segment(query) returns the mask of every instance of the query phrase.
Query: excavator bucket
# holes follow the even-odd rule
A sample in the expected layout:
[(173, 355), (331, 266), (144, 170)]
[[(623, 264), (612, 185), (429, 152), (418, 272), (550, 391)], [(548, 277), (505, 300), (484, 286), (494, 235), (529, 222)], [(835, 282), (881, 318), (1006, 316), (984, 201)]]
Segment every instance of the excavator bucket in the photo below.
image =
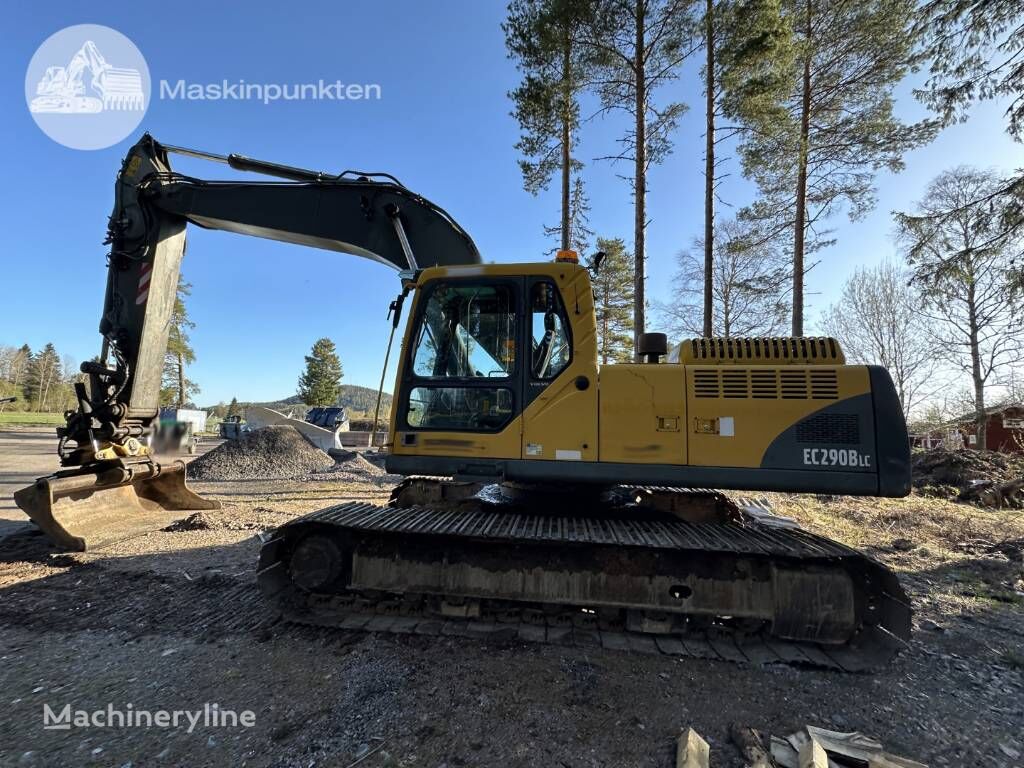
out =
[(85, 467), (62, 471), (39, 479), (32, 485), (15, 492), (14, 497), (17, 504), (58, 547), (74, 551), (87, 551), (165, 527), (195, 511), (221, 508), (219, 502), (205, 499), (186, 487), (184, 462), (177, 461), (171, 464), (147, 463), (131, 464), (119, 463), (101, 470)]

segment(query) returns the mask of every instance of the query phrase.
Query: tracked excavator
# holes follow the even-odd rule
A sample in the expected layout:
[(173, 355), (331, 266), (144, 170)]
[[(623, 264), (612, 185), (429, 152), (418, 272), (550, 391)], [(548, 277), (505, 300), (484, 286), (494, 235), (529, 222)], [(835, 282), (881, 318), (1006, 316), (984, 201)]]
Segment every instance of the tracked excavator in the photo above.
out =
[[(162, 145), (147, 134), (128, 153), (116, 181), (99, 361), (82, 364), (90, 385), (76, 385), (78, 408), (57, 431), (62, 470), (15, 493), (18, 504), (56, 544), (73, 550), (90, 549), (165, 525), (168, 518), (218, 506), (186, 488), (183, 464), (165, 461), (150, 451), (169, 324), (188, 224), (367, 257), (397, 270), (401, 288), (389, 312), (394, 336), (405, 304), (410, 306), (400, 346), (386, 460), (387, 471), (405, 476), (388, 504), (342, 503), (283, 524), (262, 546), (257, 575), (261, 590), (290, 621), (428, 634), (509, 632), (523, 639), (643, 649), (737, 660), (777, 660), (857, 671), (884, 663), (910, 636), (910, 608), (896, 577), (879, 563), (837, 542), (813, 534), (721, 491), (772, 491), (900, 497), (910, 492), (907, 431), (890, 376), (881, 367), (847, 364), (836, 340), (825, 338), (691, 339), (670, 350), (660, 333), (643, 337), (641, 362), (599, 366), (592, 276), (571, 251), (540, 263), (483, 264), (471, 238), (445, 211), (386, 174), (351, 171), (334, 174)], [(172, 172), (168, 156), (178, 152), (265, 176), (262, 180), (207, 181)]]

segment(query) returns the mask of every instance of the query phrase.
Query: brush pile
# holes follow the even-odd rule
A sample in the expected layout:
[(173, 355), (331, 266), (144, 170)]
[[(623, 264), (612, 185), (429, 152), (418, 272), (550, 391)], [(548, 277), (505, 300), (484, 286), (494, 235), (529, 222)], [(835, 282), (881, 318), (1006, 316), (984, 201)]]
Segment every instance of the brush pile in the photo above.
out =
[(925, 451), (916, 451), (912, 456), (912, 481), (914, 489), (924, 495), (936, 496), (994, 508), (1012, 507), (1017, 508), (1024, 506), (1024, 455), (967, 449), (951, 450), (939, 448)]

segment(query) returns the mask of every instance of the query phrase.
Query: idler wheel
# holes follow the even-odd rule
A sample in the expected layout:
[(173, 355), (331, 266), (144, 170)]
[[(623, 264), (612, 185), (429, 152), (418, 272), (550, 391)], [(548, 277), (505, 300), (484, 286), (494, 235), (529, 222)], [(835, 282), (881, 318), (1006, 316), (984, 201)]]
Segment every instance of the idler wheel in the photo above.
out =
[(345, 564), (345, 557), (339, 545), (330, 537), (320, 534), (310, 534), (301, 540), (294, 549), (290, 559), (289, 568), (292, 581), (301, 588), (308, 591), (319, 591), (337, 582), (343, 575)]

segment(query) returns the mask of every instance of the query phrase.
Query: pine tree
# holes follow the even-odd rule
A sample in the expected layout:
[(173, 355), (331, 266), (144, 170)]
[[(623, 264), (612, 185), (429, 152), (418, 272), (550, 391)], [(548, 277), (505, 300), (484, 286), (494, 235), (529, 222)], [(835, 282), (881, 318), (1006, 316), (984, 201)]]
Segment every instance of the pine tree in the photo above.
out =
[[(915, 95), (938, 114), (943, 126), (966, 120), (974, 102), (1002, 98), (1008, 105), (1005, 112), (1007, 133), (1017, 141), (1024, 139), (1024, 5), (1018, 0), (924, 0), (919, 7), (917, 31), (921, 39), (918, 63), (927, 64), (929, 77)], [(980, 216), (998, 216), (998, 227), (989, 231), (993, 246), (1004, 247), (1019, 240), (1024, 228), (1024, 171), (1017, 162), (1017, 170), (1002, 177), (978, 199), (970, 202)], [(1007, 276), (1019, 289), (1024, 289), (1024, 271), (1021, 267), (1018, 250), (1018, 266)], [(935, 220), (955, 221), (963, 211), (945, 210), (931, 213)], [(970, 254), (949, 253), (946, 258), (955, 260)]]
[(705, 336), (712, 336), (714, 323), (714, 254), (717, 246), (715, 228), (715, 202), (718, 183), (717, 169), (721, 161), (716, 155), (719, 142), (733, 138), (744, 129), (739, 125), (726, 125), (719, 134), (718, 121), (720, 117), (737, 118), (757, 114), (763, 119), (785, 119), (785, 113), (781, 107), (787, 83), (786, 75), (793, 61), (792, 32), (777, 0), (705, 0), (703, 24), (705, 63), (702, 71), (705, 96), (705, 177), (703, 295), (703, 320), (701, 332)]
[(237, 397), (233, 397), (227, 409), (226, 415), (229, 417), (240, 416), (241, 414), (241, 407), (238, 402)]
[(583, 164), (572, 155), (578, 143), (579, 111), (578, 97), (589, 83), (592, 67), (591, 50), (580, 43), (581, 33), (589, 23), (594, 7), (594, 0), (512, 0), (509, 5), (507, 19), (502, 25), (510, 58), (514, 59), (523, 75), (523, 82), (509, 94), (514, 104), (514, 113), (523, 133), (515, 146), (524, 156), (520, 163), (525, 189), (535, 195), (548, 188), (552, 176), (558, 171), (560, 178), (560, 217), (558, 226), (545, 229), (546, 233), (558, 235), (561, 250), (570, 249), (573, 239), (572, 220), (574, 215), (572, 174), (579, 172)]
[[(589, 217), (590, 205), (582, 177), (578, 175), (574, 178), (570, 206), (569, 234), (570, 232), (569, 247), (578, 254), (586, 254), (590, 249), (590, 242), (595, 232), (589, 228)], [(550, 227), (544, 226), (544, 231), (546, 236), (561, 236), (561, 227)], [(551, 255), (557, 249), (553, 249), (547, 253)]]
[(657, 105), (654, 98), (655, 92), (678, 77), (678, 71), (683, 62), (696, 49), (690, 44), (697, 24), (693, 16), (697, 0), (620, 0), (603, 3), (587, 36), (587, 44), (594, 49), (599, 68), (597, 87), (604, 112), (620, 111), (630, 118), (630, 127), (619, 141), (621, 150), (605, 160), (631, 162), (633, 171), (628, 179), (634, 199), (634, 301), (633, 316), (634, 352), (638, 359), (639, 339), (645, 329), (646, 303), (646, 278), (647, 175), (651, 166), (662, 162), (672, 149), (671, 135), (686, 107), (681, 101)]
[(785, 101), (786, 117), (747, 111), (743, 116), (750, 130), (740, 148), (745, 171), (757, 182), (763, 199), (745, 212), (745, 216), (768, 223), (770, 234), (782, 235), (788, 230), (792, 239), (792, 335), (804, 334), (804, 284), (809, 255), (830, 244), (821, 225), (844, 206), (851, 219), (862, 217), (874, 205), (874, 177), (880, 169), (901, 170), (903, 153), (929, 140), (937, 130), (933, 120), (907, 126), (893, 115), (893, 90), (907, 72), (915, 37), (912, 28), (915, 0), (784, 0), (784, 10), (794, 31), (797, 54), (789, 75), (790, 95)]
[(924, 0), (919, 7), (917, 31), (922, 40), (917, 61), (928, 64), (929, 76), (923, 88), (916, 91), (917, 96), (940, 115), (944, 126), (966, 119), (968, 110), (976, 101), (997, 98), (1007, 99), (1007, 132), (1019, 139), (1024, 135), (1024, 6), (1018, 0)]
[(312, 406), (321, 406), (334, 405), (340, 396), (341, 388), (340, 382), (343, 376), (342, 366), (334, 343), (328, 338), (321, 338), (314, 343), (310, 354), (305, 357), (306, 367), (298, 382), (298, 393), (305, 404)]
[(172, 405), (179, 408), (185, 407), (200, 390), (199, 386), (186, 376), (186, 366), (193, 364), (196, 358), (190, 342), (189, 331), (195, 327), (195, 323), (190, 320), (185, 303), (185, 298), (191, 295), (191, 284), (186, 282), (179, 276), (174, 306), (170, 321), (170, 327), (164, 365), (161, 398), (161, 405)]
[(621, 238), (607, 239), (598, 237), (597, 248), (605, 254), (599, 269), (595, 270), (593, 258), (588, 265), (592, 274), (598, 337), (598, 358), (603, 365), (612, 362), (629, 362), (633, 356), (632, 313), (634, 304), (633, 261)]

